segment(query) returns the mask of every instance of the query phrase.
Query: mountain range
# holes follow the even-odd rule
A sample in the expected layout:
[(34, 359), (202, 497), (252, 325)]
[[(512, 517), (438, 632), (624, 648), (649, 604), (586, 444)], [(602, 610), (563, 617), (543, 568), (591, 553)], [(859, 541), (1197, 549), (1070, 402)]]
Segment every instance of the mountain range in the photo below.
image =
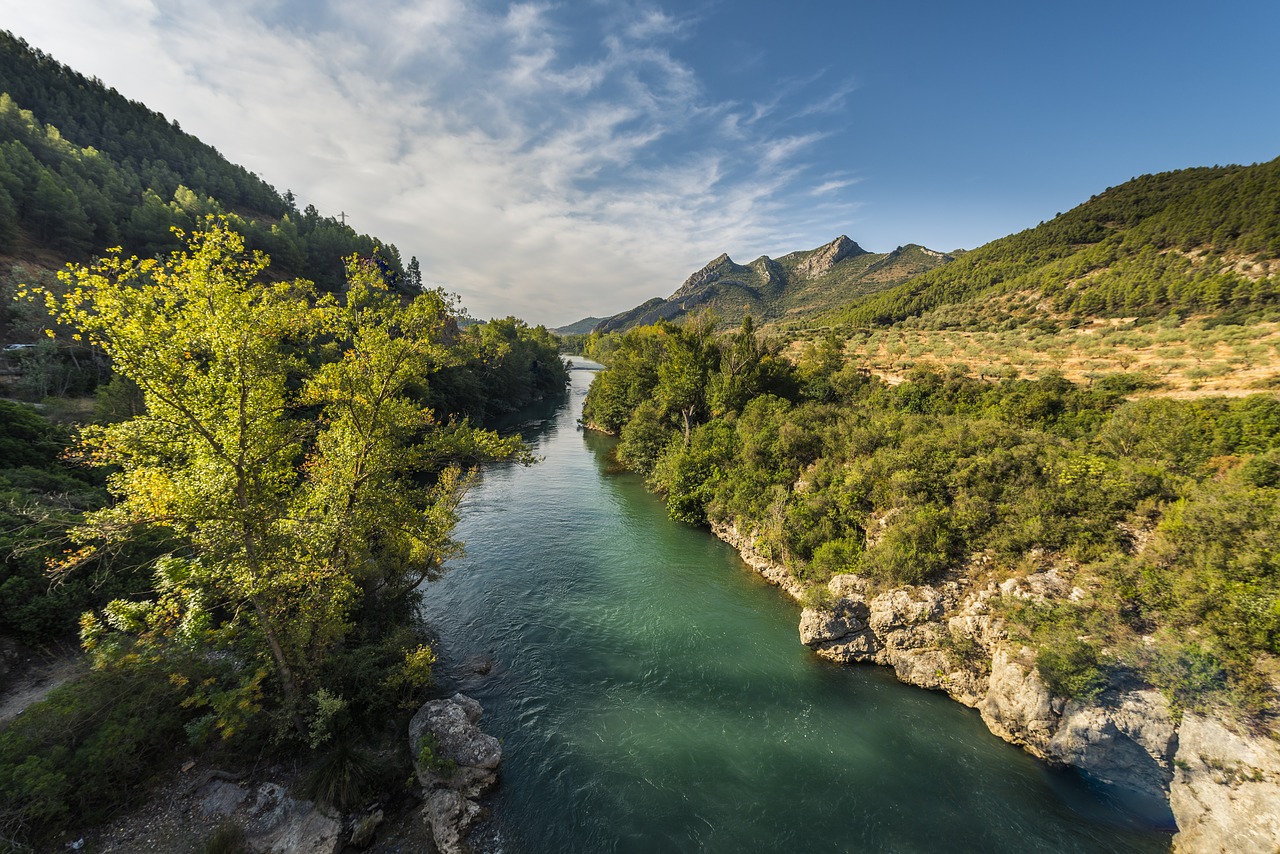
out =
[[(776, 259), (764, 255), (743, 266), (724, 253), (693, 274), (668, 298), (656, 298), (596, 323), (592, 328), (601, 332), (620, 331), (662, 320), (677, 321), (692, 313), (710, 310), (721, 326), (737, 326), (747, 313), (760, 323), (802, 321), (866, 295), (889, 288), (952, 261), (954, 256), (911, 243), (886, 253), (871, 253), (843, 234), (829, 243), (812, 250), (793, 252)], [(585, 320), (571, 326), (584, 326)]]

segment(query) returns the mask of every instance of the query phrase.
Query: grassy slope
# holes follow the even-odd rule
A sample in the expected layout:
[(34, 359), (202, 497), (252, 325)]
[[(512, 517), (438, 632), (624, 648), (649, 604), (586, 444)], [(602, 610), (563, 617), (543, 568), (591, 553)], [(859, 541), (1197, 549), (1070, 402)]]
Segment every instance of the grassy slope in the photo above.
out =
[(1056, 371), (1079, 383), (1116, 371), (1137, 372), (1161, 395), (1237, 394), (1280, 387), (1280, 159), (1262, 165), (1203, 168), (1146, 176), (1110, 189), (1052, 221), (993, 242), (889, 290), (850, 302), (820, 318), (848, 341), (850, 355), (892, 382), (921, 363), (953, 366), (987, 376), (1039, 376)]

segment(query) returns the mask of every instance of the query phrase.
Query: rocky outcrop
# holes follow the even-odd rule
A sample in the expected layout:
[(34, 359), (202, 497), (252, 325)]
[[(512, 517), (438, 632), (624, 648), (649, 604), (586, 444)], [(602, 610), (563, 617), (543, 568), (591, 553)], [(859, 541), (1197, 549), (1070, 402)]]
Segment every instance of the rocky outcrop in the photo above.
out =
[[(248, 849), (256, 854), (334, 854), (342, 848), (343, 843), (341, 822), (334, 816), (309, 801), (291, 798), (283, 786), (273, 783), (264, 783), (256, 789), (253, 802), (246, 808), (245, 836)], [(228, 789), (233, 784), (221, 783), (220, 795), (211, 795), (211, 800), (219, 803), (224, 807), (235, 800)]]
[(807, 278), (815, 278), (831, 271), (838, 262), (853, 255), (868, 254), (860, 246), (845, 235), (842, 235), (835, 240), (828, 244), (813, 251), (810, 255), (797, 265), (796, 272), (799, 276)]
[(711, 529), (716, 536), (737, 549), (743, 561), (768, 582), (780, 587), (794, 599), (799, 600), (803, 597), (804, 587), (786, 568), (779, 565), (760, 552), (756, 550), (754, 537), (740, 531), (732, 523), (712, 522)]
[(688, 296), (704, 285), (735, 271), (737, 267), (727, 254), (722, 254), (688, 277), (681, 287), (674, 292), (669, 300), (678, 301)]
[[(892, 667), (900, 681), (948, 693), (954, 699), (978, 710), (991, 732), (1050, 763), (1076, 767), (1093, 779), (1128, 791), (1150, 821), (1177, 825), (1176, 850), (1188, 852), (1280, 852), (1280, 746), (1270, 739), (1236, 734), (1212, 719), (1188, 714), (1179, 725), (1162, 694), (1142, 686), (1110, 691), (1093, 703), (1055, 696), (1036, 670), (1033, 651), (1010, 640), (993, 603), (1004, 597), (1043, 602), (1058, 599), (1076, 600), (1084, 596), (1056, 566), (998, 584), (961, 579), (930, 586), (912, 586), (876, 593), (865, 580), (848, 574), (832, 577), (818, 607), (805, 607), (800, 617), (799, 638), (820, 656), (839, 663), (874, 663)], [(731, 524), (714, 523), (711, 530), (738, 550), (747, 564), (799, 601), (805, 590), (788, 571), (756, 550), (752, 536)]]
[(409, 733), (411, 751), (415, 757), (415, 771), (424, 791), (423, 817), (430, 828), (436, 845), (441, 854), (460, 854), (467, 851), (466, 837), (474, 822), (484, 814), (478, 799), (495, 784), (502, 751), (497, 739), (481, 731), (477, 724), (484, 711), (479, 702), (462, 694), (456, 694), (451, 698), (429, 702), (422, 706), (410, 722)]
[(1280, 747), (1273, 739), (1252, 737), (1232, 732), (1217, 721), (1196, 714), (1186, 714), (1178, 731), (1178, 741), (1170, 798), (1180, 831), (1175, 840), (1175, 850), (1181, 852), (1220, 852), (1234, 854), (1272, 854), (1280, 849)]

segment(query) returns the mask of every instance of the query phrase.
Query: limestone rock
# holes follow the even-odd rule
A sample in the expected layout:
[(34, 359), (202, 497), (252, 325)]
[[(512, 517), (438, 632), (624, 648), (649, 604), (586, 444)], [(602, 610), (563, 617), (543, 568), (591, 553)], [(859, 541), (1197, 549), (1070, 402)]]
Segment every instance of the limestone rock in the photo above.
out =
[(286, 790), (277, 784), (266, 783), (258, 788), (255, 801), (249, 809), (250, 819), (246, 827), (246, 840), (249, 848), (256, 854), (335, 854), (341, 847), (341, 825), (336, 818), (319, 809), (309, 801), (299, 801), (288, 796)]
[(689, 276), (683, 284), (672, 295), (671, 300), (679, 300), (688, 296), (702, 286), (721, 277), (733, 269), (734, 263), (727, 253), (723, 253), (702, 268)]
[(847, 635), (837, 640), (825, 642), (813, 646), (814, 651), (822, 658), (841, 664), (875, 661), (876, 654), (881, 650), (873, 632), (868, 629)]
[(364, 849), (372, 844), (377, 828), (384, 820), (384, 812), (379, 809), (356, 821), (352, 830), (350, 845), (358, 849)]
[(234, 783), (220, 780), (214, 780), (207, 784), (199, 793), (200, 810), (204, 816), (227, 816), (234, 812), (249, 796), (249, 790)]
[(840, 639), (864, 629), (869, 613), (866, 603), (858, 598), (837, 599), (830, 609), (805, 608), (802, 613), (799, 629), (801, 642), (811, 646)]
[(801, 643), (809, 645), (841, 639), (862, 626), (859, 624), (852, 624), (841, 615), (825, 610), (806, 608), (802, 611), (799, 627), (799, 632)]
[[(978, 709), (990, 731), (1045, 761), (1077, 767), (1096, 780), (1130, 790), (1148, 821), (1168, 822), (1171, 812), (1181, 830), (1174, 844), (1178, 850), (1196, 852), (1280, 852), (1280, 744), (1239, 735), (1206, 718), (1188, 714), (1179, 728), (1164, 698), (1155, 690), (1131, 690), (1108, 694), (1098, 703), (1083, 703), (1053, 696), (1034, 666), (1032, 651), (1010, 645), (997, 602), (1005, 597), (1037, 602), (1080, 599), (1085, 593), (1071, 583), (1071, 566), (1042, 554), (1042, 571), (1002, 582), (971, 580), (897, 589), (871, 596), (868, 582), (850, 574), (835, 575), (827, 585), (833, 604), (825, 609), (805, 609), (801, 619), (800, 638), (822, 658), (839, 663), (873, 662), (893, 667), (900, 681), (946, 692), (955, 700)], [(786, 569), (758, 553), (751, 538), (729, 523), (712, 525), (717, 536), (736, 547), (749, 566), (799, 600), (805, 591)], [(982, 577), (990, 566), (987, 555), (971, 555), (972, 577)]]
[(869, 624), (876, 633), (882, 636), (893, 632), (912, 628), (926, 622), (937, 620), (942, 616), (945, 598), (939, 590), (926, 586), (907, 589), (901, 588), (874, 597), (869, 603), (870, 611)]
[(816, 250), (807, 258), (796, 267), (797, 274), (803, 277), (815, 278), (828, 272), (840, 261), (852, 255), (866, 254), (864, 249), (844, 235), (842, 235), (834, 241)]
[(711, 522), (711, 530), (716, 536), (737, 549), (744, 562), (769, 582), (781, 588), (794, 599), (800, 600), (805, 593), (804, 586), (791, 573), (787, 568), (773, 562), (759, 552), (755, 547), (754, 537), (739, 530), (735, 525), (722, 522)]
[(867, 580), (853, 574), (836, 574), (828, 581), (828, 590), (835, 599), (865, 599), (865, 594), (868, 588)]
[(902, 649), (888, 649), (883, 653), (884, 663), (892, 666), (898, 679), (903, 682), (932, 690), (946, 690), (948, 673), (952, 669), (950, 661), (945, 653), (936, 649), (918, 651)]
[(1179, 728), (1170, 802), (1180, 830), (1174, 840), (1174, 850), (1180, 852), (1220, 852), (1234, 854), (1272, 854), (1280, 849), (1280, 746), (1273, 740), (1234, 733), (1215, 720), (1187, 712)]
[(1020, 660), (1021, 654), (1030, 654), (1028, 649), (1015, 654), (1002, 645), (993, 654), (987, 697), (977, 706), (989, 730), (1005, 740), (1022, 747), (1039, 758), (1047, 758), (1045, 750), (1058, 725), (1058, 716), (1054, 713), (1051, 692), (1032, 667)]
[(440, 854), (463, 854), (468, 850), (465, 843), (466, 834), (482, 812), (478, 804), (453, 789), (435, 789), (428, 795), (422, 811), (424, 819), (432, 831), (433, 839)]
[(1157, 691), (1129, 692), (1104, 704), (1084, 704), (1073, 701), (1065, 705), (1058, 728), (1046, 748), (1046, 754), (1054, 761), (1078, 767), (1091, 777), (1105, 783), (1117, 785), (1152, 798), (1164, 798), (1171, 778), (1170, 765), (1175, 729), (1167, 702)]
[(1020, 578), (1010, 578), (1000, 584), (1000, 590), (1003, 595), (1041, 603), (1054, 598), (1062, 599), (1071, 598), (1073, 589), (1068, 580), (1062, 576), (1057, 567)]
[(421, 707), (410, 722), (409, 735), (412, 754), (417, 757), (424, 737), (428, 732), (435, 737), (438, 758), (457, 765), (450, 771), (428, 767), (415, 759), (416, 774), (424, 789), (425, 803), (422, 815), (430, 828), (438, 849), (444, 854), (459, 854), (466, 851), (466, 836), (470, 827), (484, 811), (476, 799), (495, 784), (502, 753), (498, 740), (481, 731), (477, 725), (483, 711), (479, 702), (461, 693), (450, 698), (428, 702)]

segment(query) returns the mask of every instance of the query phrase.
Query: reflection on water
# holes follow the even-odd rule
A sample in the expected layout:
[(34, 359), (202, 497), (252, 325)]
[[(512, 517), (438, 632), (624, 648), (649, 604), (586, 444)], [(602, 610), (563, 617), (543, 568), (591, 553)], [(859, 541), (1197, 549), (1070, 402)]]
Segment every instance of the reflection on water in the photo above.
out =
[[(1168, 835), (1137, 825), (1090, 792), (1074, 776), (1051, 771), (988, 733), (977, 715), (940, 695), (901, 685), (883, 668), (839, 668), (816, 659), (798, 642), (796, 606), (745, 568), (731, 549), (702, 530), (674, 523), (633, 474), (606, 475), (609, 438), (583, 433), (576, 423), (591, 373), (576, 370), (569, 405), (526, 414), (509, 425), (534, 443), (539, 464), (489, 469), (464, 504), (459, 532), (468, 554), (428, 590), (426, 615), (442, 635), (442, 689), (470, 692), (487, 708), (483, 726), (504, 741), (503, 780), (493, 799), (494, 824), (505, 852), (600, 851), (1154, 852), (1168, 850)], [(477, 657), (494, 662), (485, 676), (464, 664)]]

